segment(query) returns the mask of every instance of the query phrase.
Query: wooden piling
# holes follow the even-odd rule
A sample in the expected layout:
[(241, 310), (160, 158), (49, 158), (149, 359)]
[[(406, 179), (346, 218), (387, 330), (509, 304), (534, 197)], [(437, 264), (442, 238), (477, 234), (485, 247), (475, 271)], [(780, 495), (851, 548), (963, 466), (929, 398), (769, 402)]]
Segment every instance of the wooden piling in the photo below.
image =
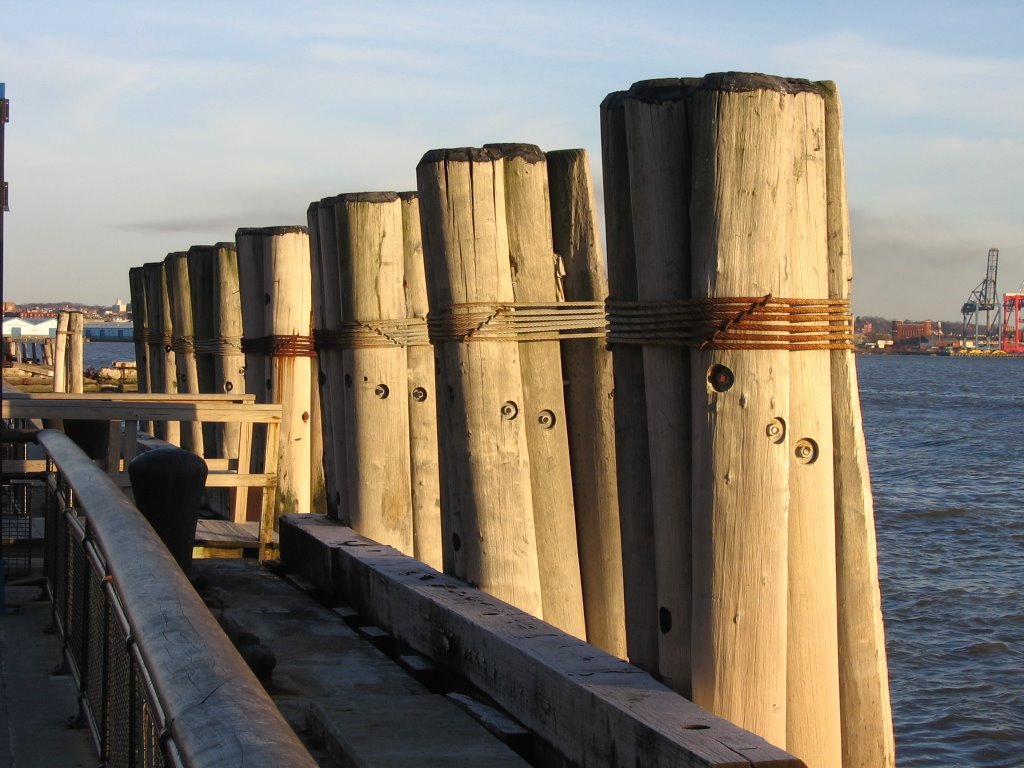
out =
[(81, 311), (70, 311), (68, 315), (67, 338), (67, 391), (73, 393), (84, 393), (84, 317)]
[[(698, 353), (693, 371), (694, 541), (693, 701), (781, 746), (786, 746), (788, 525), (790, 455), (794, 448), (790, 402), (790, 353), (787, 348), (717, 348), (713, 341)], [(693, 192), (691, 212), (694, 298), (789, 297), (792, 287), (787, 256), (795, 238), (806, 240), (790, 217), (803, 188), (801, 175), (794, 172), (804, 161), (793, 135), (794, 114), (803, 108), (797, 96), (807, 89), (799, 83), (765, 76), (733, 74), (707, 76), (692, 92)]]
[(303, 226), (284, 226), (263, 229), (263, 261), (264, 273), (266, 348), (269, 353), (268, 394), (270, 401), (283, 405), (279, 445), (277, 515), (310, 511), (311, 471), (310, 443), (312, 352), (311, 280), (307, 229)]
[[(854, 355), (849, 349), (830, 352), (835, 499), (839, 669), (843, 768), (892, 768), (896, 763), (878, 570), (873, 506)], [(852, 253), (846, 191), (841, 98), (834, 82), (817, 83), (824, 96), (828, 223), (828, 294), (831, 299), (849, 300), (852, 278)]]
[[(408, 387), (406, 394), (409, 411), (409, 428), (414, 547), (414, 557), (439, 571), (443, 568), (436, 398), (437, 394), (434, 366), (434, 350), (428, 343), (412, 343), (407, 348)], [(422, 322), (424, 331), (429, 308), (425, 278), (418, 194), (414, 192), (399, 193), (402, 212), (404, 271), (405, 317)]]
[[(167, 254), (164, 261), (164, 270), (167, 282), (167, 292), (172, 330), (172, 345), (175, 360), (177, 392), (184, 394), (196, 394), (200, 392), (194, 344), (193, 311), (192, 291), (189, 276), (188, 254), (183, 251)], [(203, 436), (202, 423), (191, 421), (181, 424), (181, 448), (203, 455)]]
[[(318, 366), (319, 388), (324, 436), (324, 465), (328, 515), (347, 525), (352, 525), (348, 510), (347, 473), (347, 444), (345, 421), (345, 399), (346, 395), (344, 359), (340, 345), (318, 344)], [(335, 198), (326, 198), (317, 203), (311, 204), (306, 215), (309, 223), (311, 255), (315, 253), (316, 259), (312, 263), (314, 293), (320, 294), (321, 314), (320, 324), (316, 330), (320, 335), (341, 329), (343, 321), (335, 207)]]
[(68, 392), (68, 367), (67, 362), (69, 312), (59, 310), (58, 314), (55, 341), (53, 386), (53, 392)]
[(346, 426), (348, 513), (355, 531), (410, 555), (414, 552), (411, 504), (408, 408), (405, 397), (408, 376), (405, 347), (387, 338), (396, 334), (396, 322), (404, 319), (402, 212), (398, 195), (392, 192), (345, 194), (334, 199), (343, 327), (351, 333), (351, 342), (343, 352), (345, 379), (344, 421)]
[[(137, 390), (140, 394), (151, 392), (150, 383), (149, 347), (146, 341), (147, 328), (146, 323), (145, 283), (143, 267), (134, 267), (129, 269), (129, 278), (130, 296), (133, 324), (133, 334), (136, 362)], [(147, 424), (142, 426), (143, 431), (151, 432), (152, 426)]]
[[(265, 346), (258, 343), (267, 336), (266, 306), (269, 302), (269, 295), (264, 286), (264, 243), (263, 230), (258, 228), (243, 228), (236, 231), (236, 247), (243, 332), (242, 348), (245, 361), (244, 371), (245, 391), (255, 395), (257, 403), (268, 403), (268, 369), (269, 361)], [(263, 454), (254, 444), (253, 457)], [(254, 467), (252, 471), (262, 471)]]
[[(217, 310), (217, 299), (214, 272), (214, 246), (194, 245), (187, 251), (187, 269), (190, 293), (193, 339), (192, 345), (195, 362), (198, 392), (209, 393), (217, 392), (215, 380), (215, 355), (209, 343), (214, 335), (214, 314)], [(205, 455), (220, 457), (218, 433), (222, 425), (208, 423), (201, 425)]]
[[(428, 295), (432, 320), (431, 334), (438, 363), (439, 425), (445, 570), (536, 616), (544, 619), (531, 488), (518, 344), (514, 340), (471, 341), (456, 320), (467, 320), (474, 310), (514, 302), (509, 262), (505, 209), (503, 160), (495, 151), (466, 148), (428, 151), (416, 167)], [(486, 325), (488, 310), (479, 321)]]
[[(525, 420), (542, 592), (544, 619), (568, 633), (586, 639), (586, 631), (564, 397), (560, 346), (558, 340), (520, 343), (519, 353), (523, 390), (522, 416)], [(521, 304), (551, 304), (562, 300), (558, 261), (553, 247), (546, 157), (537, 146), (526, 144), (497, 144), (486, 147), (500, 152), (504, 160), (505, 210), (514, 301)]]
[[(310, 461), (311, 483), (310, 499), (311, 511), (329, 514), (329, 493), (327, 485), (325, 442), (324, 430), (330, 419), (330, 411), (325, 409), (321, 394), (322, 369), (318, 352), (312, 361), (310, 403)], [(323, 303), (323, 293), (319, 284), (319, 235), (315, 209), (311, 207), (307, 212), (307, 226), (310, 266), (312, 322), (312, 332), (315, 340), (316, 334), (325, 327), (323, 323), (325, 309)]]
[[(658, 640), (659, 636), (655, 563), (651, 555), (654, 541), (649, 449), (642, 352), (640, 346), (620, 345), (613, 346), (613, 360), (617, 499), (620, 513), (627, 652), (631, 663), (655, 675), (658, 670)], [(603, 100), (600, 111), (604, 200), (609, 278), (609, 301), (634, 302), (638, 299), (625, 121), (624, 92), (614, 92)]]
[[(810, 765), (842, 768), (836, 596), (835, 520), (833, 494), (832, 419), (829, 349), (808, 349), (790, 354), (790, 496), (788, 533), (787, 682), (787, 748)], [(800, 92), (789, 98), (781, 131), (789, 138), (795, 160), (792, 200), (786, 221), (791, 298), (821, 301), (828, 298), (828, 270), (824, 100), (816, 89)]]
[[(652, 489), (653, 541), (657, 586), (659, 642), (659, 673), (668, 685), (686, 697), (691, 693), (691, 514), (691, 353), (670, 345), (647, 344), (642, 348)], [(689, 135), (683, 85), (679, 79), (639, 83), (631, 88), (624, 102), (636, 266), (637, 296), (642, 303), (677, 301), (691, 296), (689, 206), (691, 177)]]
[[(616, 486), (613, 359), (604, 339), (571, 339), (561, 343), (562, 370), (566, 383), (566, 414), (588, 643), (622, 658), (627, 658), (623, 586), (623, 565), (619, 507)], [(603, 302), (609, 293), (588, 154), (582, 148), (546, 152), (551, 208), (553, 245), (565, 271), (563, 284), (566, 302)]]
[[(151, 383), (152, 391), (170, 394), (176, 393), (176, 371), (175, 354), (172, 344), (172, 329), (167, 290), (167, 282), (163, 262), (154, 262), (143, 265), (146, 291), (147, 326), (149, 330), (150, 347)], [(178, 422), (158, 422), (154, 424), (155, 436), (175, 445), (180, 444), (180, 427)]]
[[(214, 291), (211, 335), (198, 340), (197, 346), (209, 344), (214, 364), (212, 392), (227, 394), (245, 394), (245, 358), (241, 348), (243, 331), (237, 250), (235, 244), (230, 242), (220, 242), (213, 247), (212, 258)], [(216, 455), (226, 458), (237, 459), (239, 426), (235, 424), (219, 424), (216, 433)]]

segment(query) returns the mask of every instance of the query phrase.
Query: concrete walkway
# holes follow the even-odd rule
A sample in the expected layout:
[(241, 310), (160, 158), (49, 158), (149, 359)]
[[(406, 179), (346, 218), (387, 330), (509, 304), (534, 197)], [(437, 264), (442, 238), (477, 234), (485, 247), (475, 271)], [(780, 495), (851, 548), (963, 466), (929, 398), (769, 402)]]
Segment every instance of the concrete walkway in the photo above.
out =
[(6, 609), (0, 617), (0, 768), (93, 768), (99, 761), (89, 729), (85, 728), (69, 730), (64, 723), (78, 712), (75, 687), (72, 676), (55, 676), (51, 674), (61, 661), (60, 640), (56, 634), (44, 634), (43, 630), (51, 621), (50, 604), (41, 597), (41, 588), (30, 586), (7, 586), (5, 593)]

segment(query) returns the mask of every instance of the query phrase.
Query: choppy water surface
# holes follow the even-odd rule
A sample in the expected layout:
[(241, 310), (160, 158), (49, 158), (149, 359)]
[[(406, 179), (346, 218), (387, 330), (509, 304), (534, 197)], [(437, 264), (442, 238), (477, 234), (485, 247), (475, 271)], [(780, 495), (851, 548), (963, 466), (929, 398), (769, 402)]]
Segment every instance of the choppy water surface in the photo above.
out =
[(1024, 412), (1024, 359), (984, 359), (896, 356), (860, 356), (858, 361), (864, 422), (872, 477), (898, 761), (899, 766), (982, 766), (995, 768), (1024, 766)]

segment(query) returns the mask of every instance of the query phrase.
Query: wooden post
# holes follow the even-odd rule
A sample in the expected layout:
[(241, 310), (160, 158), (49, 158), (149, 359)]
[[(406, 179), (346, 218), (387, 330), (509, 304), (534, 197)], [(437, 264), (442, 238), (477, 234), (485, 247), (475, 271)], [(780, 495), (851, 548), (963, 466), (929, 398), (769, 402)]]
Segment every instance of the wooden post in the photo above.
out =
[[(237, 395), (245, 393), (245, 358), (241, 348), (242, 330), (242, 314), (239, 281), (238, 257), (235, 243), (221, 242), (214, 246), (212, 255), (214, 292), (211, 335), (209, 340), (214, 351), (214, 378), (212, 392)], [(238, 450), (238, 424), (221, 424), (217, 430), (216, 455), (227, 458), (236, 459)]]
[[(826, 348), (803, 350), (790, 354), (790, 499), (788, 528), (787, 687), (787, 748), (810, 765), (842, 767), (841, 745), (836, 593), (835, 527), (832, 446), (832, 403), (830, 381), (830, 352)], [(793, 147), (789, 151), (797, 162), (790, 209), (786, 218), (791, 298), (823, 301), (828, 298), (828, 268), (824, 101), (816, 89), (800, 92), (784, 101), (790, 102), (780, 129)]]
[[(431, 332), (437, 358), (439, 441), (441, 445), (442, 513), (445, 570), (542, 619), (543, 611), (532, 498), (518, 344), (512, 341), (466, 341), (452, 322), (452, 328), (438, 327)], [(450, 316), (466, 316), (472, 303), (505, 304), (514, 301), (508, 258), (509, 245), (505, 214), (503, 162), (497, 152), (475, 149), (428, 151), (416, 166), (427, 285), (431, 313), (440, 323)]]
[[(201, 245), (189, 247), (186, 258), (192, 322), (193, 348), (197, 385), (196, 392), (209, 393), (218, 392), (215, 381), (215, 356), (209, 343), (214, 337), (214, 315), (217, 311), (217, 298), (214, 273), (215, 247)], [(208, 423), (200, 426), (206, 456), (223, 457), (219, 451), (218, 424)]]
[[(699, 352), (694, 370), (694, 542), (693, 701), (782, 747), (787, 743), (787, 591), (789, 476), (795, 441), (791, 435), (790, 356), (788, 349), (728, 349), (711, 347)], [(692, 90), (693, 194), (691, 210), (695, 298), (788, 297), (793, 289), (787, 255), (794, 247), (806, 247), (807, 236), (791, 218), (799, 196), (807, 193), (801, 173), (803, 145), (793, 140), (793, 121), (804, 106), (798, 95), (806, 89), (798, 83), (759, 75), (709, 75)]]
[[(176, 371), (176, 388), (179, 393), (195, 394), (200, 391), (194, 346), (193, 310), (192, 291), (190, 286), (188, 256), (184, 251), (167, 254), (163, 263), (167, 282), (167, 294), (173, 332), (172, 339)], [(202, 424), (194, 420), (181, 424), (181, 448), (203, 455), (203, 435)]]
[[(324, 465), (328, 516), (351, 526), (348, 508), (347, 477), (347, 441), (345, 423), (345, 382), (344, 359), (341, 348), (335, 345), (321, 344), (318, 349), (319, 387), (324, 435)], [(321, 311), (318, 332), (340, 331), (343, 322), (335, 208), (335, 198), (326, 198), (317, 203), (311, 204), (307, 213), (310, 235), (311, 251), (316, 257), (312, 262), (314, 294), (320, 293)]]
[(68, 338), (68, 327), (69, 313), (65, 311), (59, 311), (55, 341), (53, 388), (53, 392), (68, 392), (68, 369), (67, 360)]
[[(133, 325), (133, 335), (136, 359), (137, 389), (138, 393), (146, 393), (150, 392), (149, 346), (146, 340), (147, 335), (146, 314), (145, 283), (143, 267), (134, 267), (129, 269), (129, 280)], [(148, 432), (152, 429), (151, 425), (143, 425), (143, 430)]]
[(263, 229), (264, 289), (266, 297), (265, 327), (274, 347), (269, 360), (268, 395), (271, 401), (282, 405), (282, 421), (280, 430), (277, 505), (276, 518), (282, 514), (310, 511), (310, 442), (312, 351), (311, 281), (307, 229), (303, 226), (286, 226)]
[[(330, 414), (324, 410), (321, 398), (321, 369), (318, 351), (311, 364), (310, 421), (310, 471), (311, 477), (310, 512), (328, 513), (328, 492), (326, 483), (325, 460), (324, 425), (329, 422)], [(323, 303), (323, 294), (319, 281), (319, 233), (315, 210), (307, 210), (307, 227), (308, 237), (311, 287), (312, 330), (313, 336), (324, 327), (323, 322), (325, 310)]]
[[(524, 400), (521, 414), (525, 420), (545, 621), (585, 640), (586, 632), (563, 388), (559, 341), (531, 341), (520, 345), (519, 351)], [(559, 266), (553, 248), (546, 158), (537, 146), (524, 144), (488, 145), (504, 156), (505, 202), (513, 292), (516, 303), (553, 303), (561, 299), (561, 286), (558, 275)]]
[[(850, 350), (831, 351), (832, 418), (835, 494), (839, 672), (844, 768), (891, 768), (896, 764), (884, 632), (879, 584), (873, 506), (854, 355)], [(841, 100), (834, 82), (818, 83), (825, 99), (825, 138), (828, 216), (828, 296), (833, 299), (849, 300), (852, 276), (852, 261), (843, 146)]]
[[(414, 547), (414, 557), (439, 571), (443, 568), (436, 398), (437, 394), (434, 367), (434, 353), (431, 345), (418, 343), (407, 346), (408, 388), (406, 394), (409, 411), (410, 452)], [(429, 308), (425, 277), (418, 195), (414, 192), (400, 193), (402, 214), (404, 265), (405, 317), (420, 320), (425, 324)]]
[[(655, 565), (653, 554), (654, 539), (645, 385), (641, 347), (621, 344), (613, 347), (613, 358), (617, 499), (620, 512), (627, 652), (631, 663), (653, 674), (657, 674), (659, 635)], [(625, 92), (615, 92), (605, 98), (600, 108), (603, 178), (610, 301), (633, 302), (637, 301), (637, 283), (624, 108)]]
[(84, 320), (83, 313), (79, 311), (72, 311), (68, 313), (67, 348), (67, 391), (73, 393), (84, 393)]
[[(566, 382), (566, 411), (587, 634), (590, 643), (621, 658), (627, 658), (623, 588), (623, 561), (616, 482), (613, 358), (603, 339), (575, 339), (561, 342), (562, 369)], [(584, 149), (547, 152), (554, 251), (563, 261), (565, 300), (572, 302), (603, 302), (609, 293), (588, 155)]]
[[(264, 253), (263, 230), (256, 228), (243, 228), (236, 231), (237, 264), (239, 277), (241, 310), (244, 336), (242, 345), (245, 361), (244, 374), (245, 392), (255, 394), (257, 403), (268, 403), (268, 356), (264, 347), (257, 343), (267, 336), (267, 324), (265, 316), (265, 307), (269, 302), (269, 295), (264, 286)], [(261, 454), (254, 445), (254, 456)]]
[[(176, 372), (175, 353), (172, 346), (172, 330), (165, 272), (163, 262), (154, 262), (143, 265), (146, 288), (147, 323), (152, 341), (150, 348), (151, 380), (152, 391), (170, 394), (176, 393), (175, 370)], [(154, 426), (155, 436), (176, 445), (180, 443), (180, 428), (178, 422), (157, 422)]]
[(405, 347), (386, 339), (395, 332), (394, 322), (404, 319), (402, 212), (398, 196), (393, 192), (346, 194), (335, 199), (336, 228), (343, 323), (353, 331), (351, 347), (344, 349), (348, 511), (354, 529), (363, 535), (410, 555), (414, 552), (410, 478), (408, 406), (405, 397), (408, 376)]
[[(690, 696), (691, 688), (691, 444), (690, 440), (691, 366), (690, 353), (677, 347), (647, 344), (643, 348), (652, 490), (654, 556), (657, 579), (659, 642), (659, 673), (665, 682), (684, 696)], [(636, 264), (637, 295), (641, 302), (649, 303), (681, 300), (691, 296), (689, 224), (690, 150), (682, 85), (679, 79), (638, 83), (629, 92), (624, 104)]]

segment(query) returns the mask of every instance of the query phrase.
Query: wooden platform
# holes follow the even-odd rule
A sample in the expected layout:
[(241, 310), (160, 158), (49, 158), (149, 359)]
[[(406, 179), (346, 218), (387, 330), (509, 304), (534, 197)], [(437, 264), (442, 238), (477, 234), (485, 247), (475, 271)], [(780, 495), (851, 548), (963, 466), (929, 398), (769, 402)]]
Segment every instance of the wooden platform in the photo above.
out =
[[(259, 524), (255, 522), (247, 522), (237, 523), (225, 520), (217, 520), (199, 519), (197, 526), (193, 556), (197, 558), (214, 558), (256, 556), (259, 550)], [(272, 551), (278, 548), (278, 534), (274, 532), (268, 546)]]

